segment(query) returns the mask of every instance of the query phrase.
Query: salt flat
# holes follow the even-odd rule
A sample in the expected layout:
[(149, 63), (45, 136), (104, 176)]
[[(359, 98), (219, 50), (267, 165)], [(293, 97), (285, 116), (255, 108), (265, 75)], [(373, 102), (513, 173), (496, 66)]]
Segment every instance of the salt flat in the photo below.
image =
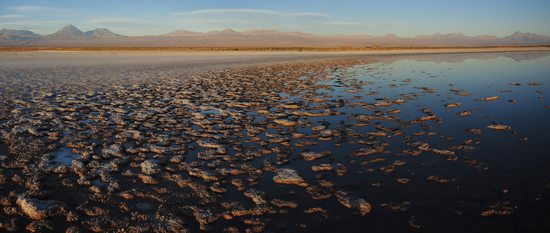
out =
[(427, 232), (503, 232), (514, 227), (529, 232), (543, 232), (550, 227), (548, 221), (550, 163), (547, 155), (550, 112), (548, 76), (550, 60), (548, 52), (497, 53), (467, 53), (463, 50), (423, 51), (405, 51), (330, 53), (254, 52), (194, 53), (168, 52), (29, 52), (0, 54), (0, 201), (4, 207), (0, 213), (0, 231), (74, 232), (83, 231), (179, 232), (209, 230), (213, 232), (359, 232), (405, 232), (421, 230)]

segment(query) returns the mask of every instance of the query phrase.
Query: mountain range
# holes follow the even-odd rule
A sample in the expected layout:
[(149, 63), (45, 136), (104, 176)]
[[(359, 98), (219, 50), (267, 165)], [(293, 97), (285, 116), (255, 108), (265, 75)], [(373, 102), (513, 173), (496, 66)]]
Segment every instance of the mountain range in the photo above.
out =
[(525, 46), (550, 45), (550, 37), (531, 33), (517, 32), (505, 37), (500, 37), (488, 35), (468, 36), (458, 33), (423, 35), (412, 37), (402, 37), (392, 34), (382, 36), (360, 35), (316, 35), (300, 32), (283, 32), (275, 30), (265, 30), (259, 29), (243, 31), (237, 31), (230, 29), (218, 30), (206, 32), (196, 32), (184, 30), (178, 30), (166, 34), (145, 36), (124, 36), (113, 32), (105, 28), (99, 28), (84, 32), (72, 25), (67, 25), (56, 32), (48, 35), (41, 35), (28, 30), (4, 29), (0, 30), (0, 46), (12, 47), (21, 46), (86, 47), (336, 47), (352, 47), (356, 48), (371, 47), (469, 47), (492, 46)]

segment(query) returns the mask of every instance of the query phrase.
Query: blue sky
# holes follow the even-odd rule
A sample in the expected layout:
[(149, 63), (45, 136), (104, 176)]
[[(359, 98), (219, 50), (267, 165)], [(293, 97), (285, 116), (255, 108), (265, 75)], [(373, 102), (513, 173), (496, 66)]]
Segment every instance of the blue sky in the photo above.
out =
[(138, 35), (161, 34), (180, 29), (195, 31), (206, 31), (230, 28), (237, 30), (258, 29), (274, 29), (284, 31), (299, 31), (317, 34), (361, 34), (382, 35), (391, 33), (402, 36), (410, 36), (439, 33), (461, 32), (467, 35), (480, 35), (485, 34), (505, 36), (518, 31), (550, 35), (550, 0), (453, 0), (404, 0), (350, 1), (308, 0), (304, 1), (292, 0), (217, 0), (180, 1), (170, 0), (109, 0), (82, 1), (72, 0), (0, 0), (0, 28), (28, 29), (43, 34), (49, 34), (68, 24), (72, 24), (83, 30), (89, 30), (99, 27), (106, 27), (115, 32), (127, 35)]

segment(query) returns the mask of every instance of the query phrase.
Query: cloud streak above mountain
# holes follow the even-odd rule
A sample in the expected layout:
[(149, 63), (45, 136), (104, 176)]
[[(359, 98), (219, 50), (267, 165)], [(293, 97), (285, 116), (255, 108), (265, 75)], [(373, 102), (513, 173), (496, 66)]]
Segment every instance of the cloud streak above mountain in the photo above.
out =
[[(174, 12), (170, 15), (175, 16), (175, 20), (180, 23), (187, 26), (186, 28), (198, 31), (205, 31), (226, 28), (231, 28), (239, 30), (243, 30), (255, 28), (273, 28), (288, 31), (315, 31), (333, 33), (334, 29), (329, 28), (333, 25), (340, 25), (341, 21), (335, 21), (334, 17), (327, 14), (316, 12), (299, 12), (277, 11), (261, 9), (241, 8), (233, 9), (207, 9), (191, 11), (178, 12)], [(346, 26), (356, 26), (365, 25), (360, 22), (346, 22)]]
[(242, 8), (237, 9), (208, 9), (191, 11), (181, 12), (173, 12), (172, 15), (187, 16), (198, 16), (217, 17), (225, 15), (236, 16), (245, 14), (256, 15), (264, 15), (262, 16), (269, 15), (279, 17), (304, 17), (311, 18), (309, 17), (318, 18), (330, 18), (327, 14), (312, 12), (285, 12), (269, 10), (260, 9)]

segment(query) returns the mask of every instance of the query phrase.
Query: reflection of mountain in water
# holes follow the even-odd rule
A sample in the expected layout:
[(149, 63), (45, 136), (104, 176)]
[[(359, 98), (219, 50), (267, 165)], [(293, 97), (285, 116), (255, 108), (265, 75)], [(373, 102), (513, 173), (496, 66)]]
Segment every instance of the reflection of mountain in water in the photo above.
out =
[(384, 55), (377, 59), (378, 60), (388, 63), (393, 63), (402, 60), (411, 60), (420, 62), (451, 63), (461, 63), (465, 61), (470, 59), (481, 60), (490, 60), (495, 59), (501, 57), (506, 57), (518, 62), (525, 61), (534, 60), (545, 57), (550, 56), (550, 52), (508, 52), (506, 53), (500, 52), (496, 53), (469, 53), (447, 54), (428, 54), (400, 55)]
[(522, 61), (527, 60), (525, 61), (534, 60), (548, 56), (550, 56), (550, 53), (546, 52), (542, 52), (538, 53), (511, 53), (504, 55), (516, 61)]

